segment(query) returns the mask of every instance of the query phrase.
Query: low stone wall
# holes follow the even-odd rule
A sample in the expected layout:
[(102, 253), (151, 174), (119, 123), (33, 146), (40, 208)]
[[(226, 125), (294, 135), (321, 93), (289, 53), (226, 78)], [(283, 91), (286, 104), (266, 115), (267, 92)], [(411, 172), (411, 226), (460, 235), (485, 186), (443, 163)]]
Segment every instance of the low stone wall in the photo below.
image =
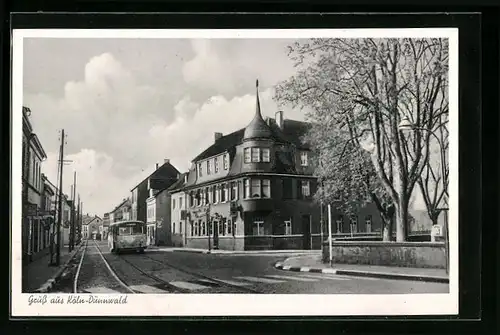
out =
[[(420, 242), (404, 242), (352, 241), (334, 241), (332, 243), (332, 259), (333, 263), (344, 264), (359, 264), (410, 267), (425, 268), (445, 268), (446, 264), (444, 243)], [(323, 243), (322, 258), (325, 263), (329, 262), (329, 245), (327, 241)]]

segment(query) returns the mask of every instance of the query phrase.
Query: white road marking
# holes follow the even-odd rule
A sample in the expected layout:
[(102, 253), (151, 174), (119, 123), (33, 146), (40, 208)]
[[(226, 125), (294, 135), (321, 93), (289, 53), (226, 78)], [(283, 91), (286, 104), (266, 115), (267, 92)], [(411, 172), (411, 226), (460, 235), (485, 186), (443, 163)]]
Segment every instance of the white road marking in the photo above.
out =
[(272, 275), (266, 275), (266, 277), (268, 277), (280, 279), (285, 279), (298, 281), (307, 282), (315, 282), (319, 280), (320, 279), (305, 278), (298, 276), (290, 276)]
[(240, 279), (254, 282), (267, 283), (271, 284), (278, 283), (284, 283), (285, 281), (271, 279), (255, 277), (245, 276), (241, 276), (239, 277), (233, 277), (236, 279)]
[(331, 280), (349, 280), (353, 278), (346, 278), (337, 276), (329, 275), (300, 275), (301, 277), (317, 279), (318, 280), (330, 279)]
[(137, 291), (143, 293), (168, 293), (168, 291), (152, 286), (146, 285), (130, 285), (132, 286), (128, 286), (135, 291)]
[(218, 281), (220, 281), (230, 285), (239, 286), (246, 286), (251, 285), (250, 283), (240, 282), (235, 281), (227, 280), (218, 279)]
[(170, 284), (177, 287), (182, 289), (195, 290), (205, 289), (209, 287), (197, 284), (181, 281), (176, 281), (174, 282), (170, 282)]
[(103, 294), (122, 294), (121, 292), (105, 287), (100, 286), (98, 287), (93, 287), (84, 289), (82, 290), (86, 291), (90, 293)]

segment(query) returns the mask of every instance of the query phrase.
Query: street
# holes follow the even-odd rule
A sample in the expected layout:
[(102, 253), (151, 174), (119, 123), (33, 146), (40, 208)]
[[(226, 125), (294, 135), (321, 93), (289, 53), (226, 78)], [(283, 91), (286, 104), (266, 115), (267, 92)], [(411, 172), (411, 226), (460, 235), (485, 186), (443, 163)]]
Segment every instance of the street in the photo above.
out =
[(56, 288), (55, 293), (75, 293), (75, 287), (78, 293), (213, 293), (257, 293), (270, 294), (275, 293), (284, 294), (288, 293), (311, 294), (393, 294), (430, 293), (448, 293), (448, 284), (401, 280), (393, 280), (334, 275), (330, 274), (292, 272), (275, 269), (274, 264), (285, 259), (291, 255), (267, 254), (241, 255), (205, 254), (182, 252), (168, 252), (148, 249), (144, 254), (132, 253), (118, 255), (110, 253), (106, 242), (89, 240), (86, 247), (82, 247), (65, 279)]

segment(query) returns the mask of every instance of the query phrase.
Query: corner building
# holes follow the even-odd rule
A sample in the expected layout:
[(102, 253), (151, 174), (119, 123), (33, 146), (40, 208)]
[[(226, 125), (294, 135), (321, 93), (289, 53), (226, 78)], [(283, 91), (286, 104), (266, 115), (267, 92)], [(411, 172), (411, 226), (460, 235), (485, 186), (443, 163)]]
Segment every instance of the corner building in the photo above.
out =
[(312, 199), (317, 187), (309, 146), (301, 141), (302, 136), (307, 132), (308, 123), (283, 119), (283, 112), (278, 112), (275, 119), (268, 118), (264, 120), (261, 113), (258, 91), (257, 92), (255, 116), (245, 128), (224, 136), (220, 133), (215, 133), (214, 143), (194, 159), (184, 189), (188, 204), (186, 211), (187, 225), (186, 247), (195, 248), (207, 248), (233, 250), (300, 249), (320, 249), (320, 212), (319, 207)]

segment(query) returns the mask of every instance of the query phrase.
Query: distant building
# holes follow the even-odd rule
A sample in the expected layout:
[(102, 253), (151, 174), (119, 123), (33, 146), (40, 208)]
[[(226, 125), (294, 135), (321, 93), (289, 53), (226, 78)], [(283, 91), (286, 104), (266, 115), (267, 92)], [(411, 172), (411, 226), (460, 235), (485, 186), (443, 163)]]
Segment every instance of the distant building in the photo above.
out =
[(44, 185), (41, 170), (42, 163), (47, 157), (47, 156), (38, 138), (34, 132), (29, 117), (32, 111), (28, 108), (23, 106), (22, 111), (23, 115), (22, 160), (22, 179), (23, 183), (22, 198), (22, 211), (23, 215), (22, 228), (22, 241), (23, 263), (27, 263), (36, 258), (38, 253), (48, 247), (47, 241), (46, 220), (42, 207), (42, 200)]
[(112, 222), (117, 222), (131, 219), (131, 202), (129, 198), (125, 198), (127, 199), (123, 199), (121, 203), (114, 208), (109, 214), (109, 220), (112, 224)]
[(188, 179), (188, 173), (183, 173), (177, 182), (170, 186), (167, 190), (170, 195), (170, 201), (171, 207), (169, 224), (171, 225), (167, 228), (171, 231), (171, 245), (178, 247), (185, 246), (188, 229), (187, 226), (187, 196), (183, 189), (187, 183)]
[(177, 180), (179, 172), (174, 166), (170, 164), (169, 160), (165, 158), (164, 164), (160, 166), (156, 165), (155, 171), (134, 187), (131, 191), (131, 219), (147, 222), (147, 208), (146, 199), (151, 196), (150, 190), (159, 190), (167, 188)]

